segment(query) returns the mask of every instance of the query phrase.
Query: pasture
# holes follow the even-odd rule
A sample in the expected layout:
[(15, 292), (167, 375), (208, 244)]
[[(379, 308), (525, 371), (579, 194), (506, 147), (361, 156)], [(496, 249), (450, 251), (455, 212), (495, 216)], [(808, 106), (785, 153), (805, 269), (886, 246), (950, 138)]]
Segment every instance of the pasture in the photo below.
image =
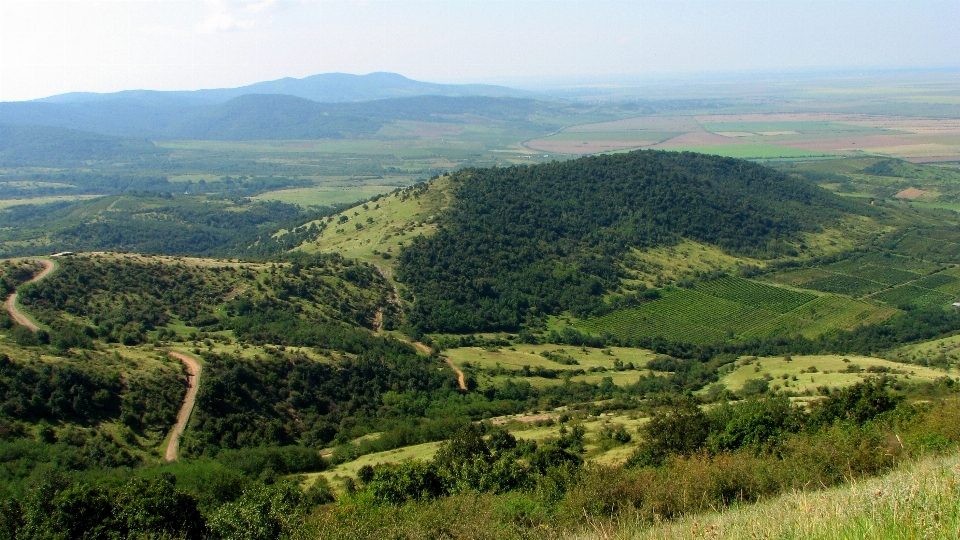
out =
[(797, 395), (811, 395), (817, 393), (819, 387), (838, 388), (852, 385), (869, 377), (884, 375), (903, 382), (931, 382), (945, 376), (956, 377), (956, 370), (948, 371), (917, 365), (907, 364), (871, 357), (852, 355), (806, 355), (802, 356), (767, 357), (742, 357), (722, 371), (719, 382), (734, 392), (741, 392), (749, 381), (759, 379), (766, 380), (771, 391), (781, 391)]
[(305, 252), (338, 252), (344, 256), (378, 264), (390, 278), (393, 259), (404, 245), (416, 236), (432, 233), (436, 227), (434, 220), (439, 213), (451, 203), (450, 185), (447, 177), (441, 177), (427, 187), (412, 187), (382, 196), (365, 204), (351, 208), (327, 219), (327, 226), (318, 239), (300, 246), (299, 249)]
[(633, 249), (624, 261), (624, 267), (631, 274), (628, 282), (645, 284), (649, 286), (659, 286), (665, 283), (676, 283), (679, 279), (692, 276), (697, 272), (720, 272), (734, 273), (739, 266), (746, 264), (763, 267), (766, 262), (756, 259), (731, 255), (714, 246), (686, 239), (675, 245), (659, 246), (643, 250)]
[(368, 199), (374, 196), (390, 192), (398, 187), (393, 185), (361, 185), (352, 187), (312, 187), (288, 189), (266, 192), (250, 198), (254, 200), (269, 201), (277, 201), (290, 204), (297, 204), (304, 207), (311, 206), (321, 207), (352, 203)]

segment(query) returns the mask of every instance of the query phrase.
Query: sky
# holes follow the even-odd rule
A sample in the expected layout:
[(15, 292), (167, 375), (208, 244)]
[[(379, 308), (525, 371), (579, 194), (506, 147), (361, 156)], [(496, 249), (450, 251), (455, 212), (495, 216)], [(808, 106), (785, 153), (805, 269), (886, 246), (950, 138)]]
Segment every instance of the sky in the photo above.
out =
[(960, 1), (879, 0), (349, 0), (0, 0), (0, 101), (25, 100), (74, 91), (108, 92), (129, 89), (183, 90), (240, 86), (266, 80), (331, 72), (362, 74), (377, 71), (395, 72), (419, 80), (449, 83), (494, 83), (533, 88), (579, 80), (602, 81), (725, 73), (960, 67)]

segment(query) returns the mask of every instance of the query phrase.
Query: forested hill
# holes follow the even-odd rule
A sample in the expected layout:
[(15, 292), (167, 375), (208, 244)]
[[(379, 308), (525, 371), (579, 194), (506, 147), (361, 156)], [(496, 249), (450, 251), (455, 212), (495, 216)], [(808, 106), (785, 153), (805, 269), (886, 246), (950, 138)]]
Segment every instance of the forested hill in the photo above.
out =
[(630, 249), (675, 243), (682, 237), (719, 246), (726, 251), (761, 258), (773, 258), (792, 253), (801, 233), (818, 230), (822, 224), (859, 208), (811, 184), (746, 161), (689, 153), (639, 151), (626, 154), (597, 156), (564, 162), (520, 167), (464, 170), (453, 175), (456, 203), (442, 218), (437, 234), (417, 240), (401, 254), (397, 277), (410, 286), (416, 298), (410, 320), (421, 331), (465, 332), (520, 328), (528, 317), (570, 310), (581, 316), (603, 311), (603, 294), (619, 285), (618, 258)]

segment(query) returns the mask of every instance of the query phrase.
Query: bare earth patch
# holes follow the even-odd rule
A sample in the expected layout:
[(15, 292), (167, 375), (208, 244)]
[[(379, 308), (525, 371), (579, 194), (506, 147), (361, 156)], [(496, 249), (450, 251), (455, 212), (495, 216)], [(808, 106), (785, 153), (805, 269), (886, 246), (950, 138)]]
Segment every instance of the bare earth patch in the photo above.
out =
[(703, 131), (705, 132), (699, 132), (687, 133), (673, 138), (651, 147), (652, 148), (664, 148), (687, 147), (745, 144), (747, 142), (737, 139)]
[(895, 198), (908, 199), (912, 200), (918, 198), (927, 193), (927, 191), (922, 189), (914, 188), (908, 188), (899, 192), (894, 196)]

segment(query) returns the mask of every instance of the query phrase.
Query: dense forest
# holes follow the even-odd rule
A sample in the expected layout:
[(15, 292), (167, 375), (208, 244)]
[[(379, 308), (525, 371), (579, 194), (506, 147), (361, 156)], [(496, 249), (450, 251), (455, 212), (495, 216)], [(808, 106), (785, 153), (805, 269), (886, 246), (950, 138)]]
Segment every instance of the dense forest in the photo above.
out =
[(80, 165), (93, 161), (109, 161), (123, 159), (136, 161), (143, 157), (158, 157), (170, 152), (156, 147), (150, 142), (145, 140), (134, 140), (67, 129), (43, 126), (0, 124), (0, 165), (11, 167), (46, 165), (56, 166)]
[(434, 236), (418, 239), (401, 254), (398, 279), (408, 284), (416, 297), (410, 316), (411, 324), (422, 332), (461, 332), (520, 328), (529, 318), (568, 310), (581, 318), (604, 311), (603, 294), (617, 287), (621, 274), (616, 260), (629, 249), (673, 244), (683, 237), (715, 245), (729, 252), (767, 259), (795, 253), (800, 233), (814, 230), (858, 207), (807, 183), (748, 162), (699, 154), (641, 151), (618, 155), (596, 156), (568, 162), (519, 167), (463, 170), (454, 175), (457, 204), (441, 218), (441, 226)]

